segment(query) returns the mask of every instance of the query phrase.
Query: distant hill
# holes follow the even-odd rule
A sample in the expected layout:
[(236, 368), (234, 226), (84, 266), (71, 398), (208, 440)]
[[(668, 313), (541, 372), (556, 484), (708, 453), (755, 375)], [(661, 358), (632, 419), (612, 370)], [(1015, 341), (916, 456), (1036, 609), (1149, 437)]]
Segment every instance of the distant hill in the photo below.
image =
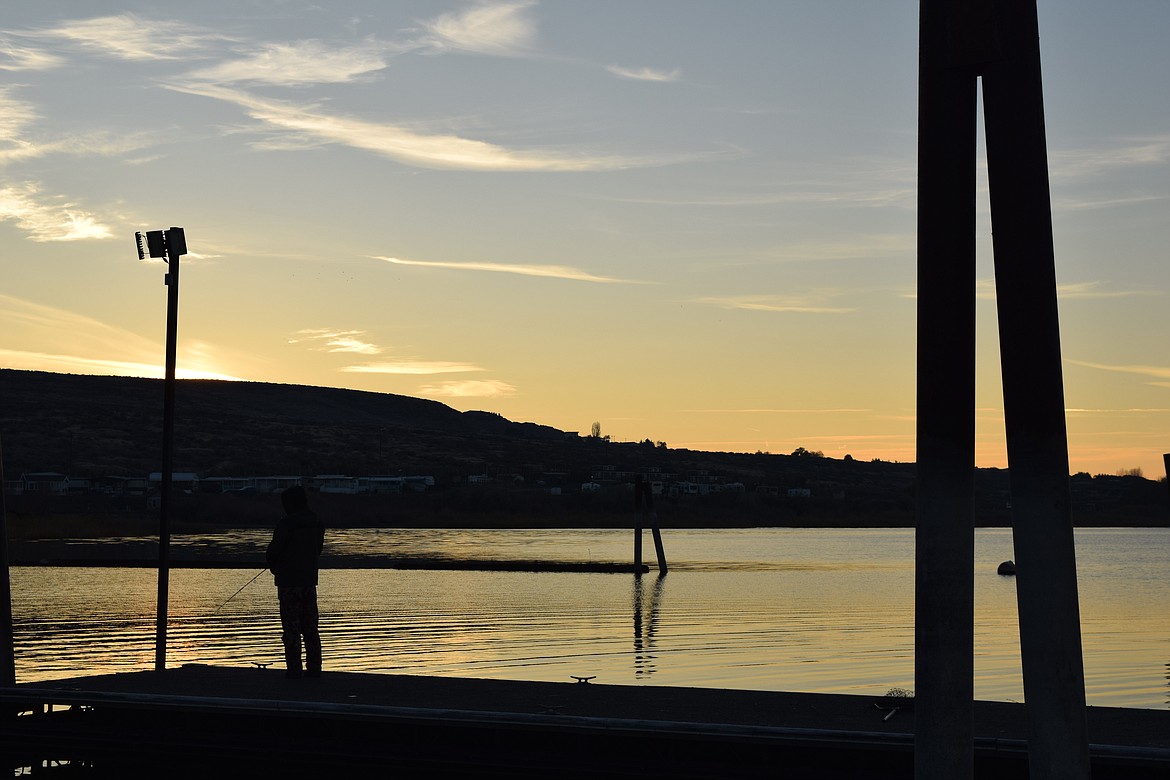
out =
[[(511, 422), (498, 415), (482, 412), (459, 412), (439, 402), (398, 395), (306, 386), (205, 380), (178, 380), (176, 389), (175, 468), (205, 475), (354, 473), (379, 474), (426, 466), (480, 465), (491, 450), (476, 443), (485, 437), (519, 438), (537, 444), (562, 441), (570, 435), (546, 426)], [(142, 475), (161, 468), (163, 380), (47, 373), (0, 369), (1, 429), (7, 472), (56, 471), (77, 476)]]
[[(425, 511), (441, 514), (456, 505), (464, 515), (495, 511), (497, 524), (542, 505), (535, 496), (561, 487), (569, 495), (600, 476), (604, 488), (624, 486), (628, 473), (652, 471), (671, 481), (743, 485), (737, 493), (680, 497), (666, 514), (692, 526), (716, 517), (720, 522), (749, 524), (913, 525), (915, 464), (830, 458), (802, 451), (791, 455), (700, 452), (652, 445), (615, 443), (480, 411), (459, 412), (439, 402), (392, 394), (269, 383), (179, 380), (176, 391), (175, 469), (208, 476), (317, 475), (434, 475), (438, 503)], [(53, 471), (78, 477), (141, 476), (161, 469), (163, 381), (0, 369), (0, 437), (5, 475), (11, 481), (26, 472)], [(1074, 512), (1080, 524), (1165, 525), (1170, 517), (1166, 486), (1138, 477), (1078, 477), (1072, 479)], [(976, 516), (982, 524), (1010, 524), (1008, 472), (981, 468), (976, 473)], [(601, 500), (587, 495), (576, 502), (587, 510)], [(488, 485), (469, 485), (471, 475), (488, 475)]]

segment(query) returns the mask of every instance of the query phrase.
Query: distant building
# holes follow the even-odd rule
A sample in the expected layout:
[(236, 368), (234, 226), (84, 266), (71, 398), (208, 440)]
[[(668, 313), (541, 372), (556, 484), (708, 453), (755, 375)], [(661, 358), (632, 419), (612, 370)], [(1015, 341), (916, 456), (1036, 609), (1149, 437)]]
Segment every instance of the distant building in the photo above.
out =
[(399, 494), (403, 492), (404, 478), (399, 476), (365, 476), (356, 478), (357, 492), (364, 494)]
[(309, 488), (322, 493), (347, 494), (354, 494), (358, 492), (357, 479), (344, 475), (317, 475), (309, 479)]
[(146, 477), (108, 476), (101, 479), (100, 492), (110, 495), (119, 496), (141, 496), (146, 494), (149, 486)]
[(256, 477), (252, 479), (252, 485), (258, 493), (278, 493), (295, 486), (303, 486), (304, 479), (300, 476), (281, 476), (276, 475), (270, 476)]
[[(193, 472), (181, 472), (173, 471), (171, 474), (171, 480), (172, 488), (178, 490), (189, 493), (193, 492), (197, 486), (199, 481), (198, 475)], [(162, 472), (152, 472), (148, 477), (148, 482), (152, 490), (161, 488), (162, 478)]]
[(69, 479), (67, 475), (54, 472), (30, 472), (21, 475), (22, 492), (26, 494), (38, 494), (61, 495), (68, 493), (69, 487)]
[(408, 489), (415, 492), (424, 492), (429, 489), (435, 487), (435, 480), (433, 476), (427, 475), (410, 475), (403, 477), (404, 486)]
[(252, 479), (244, 477), (205, 477), (199, 481), (199, 492), (219, 494), (219, 493), (242, 492), (255, 489)]

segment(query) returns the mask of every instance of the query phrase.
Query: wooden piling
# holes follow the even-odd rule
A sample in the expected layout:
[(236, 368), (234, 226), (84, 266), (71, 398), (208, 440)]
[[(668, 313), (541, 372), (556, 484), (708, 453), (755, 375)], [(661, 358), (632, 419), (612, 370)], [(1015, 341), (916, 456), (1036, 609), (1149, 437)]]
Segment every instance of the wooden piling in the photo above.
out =
[(635, 510), (634, 565), (640, 568), (642, 564), (642, 538), (644, 526), (649, 525), (651, 529), (660, 575), (664, 575), (668, 572), (662, 539), (653, 502), (653, 496), (651, 484), (643, 475), (639, 474), (635, 476), (634, 490), (635, 494)]

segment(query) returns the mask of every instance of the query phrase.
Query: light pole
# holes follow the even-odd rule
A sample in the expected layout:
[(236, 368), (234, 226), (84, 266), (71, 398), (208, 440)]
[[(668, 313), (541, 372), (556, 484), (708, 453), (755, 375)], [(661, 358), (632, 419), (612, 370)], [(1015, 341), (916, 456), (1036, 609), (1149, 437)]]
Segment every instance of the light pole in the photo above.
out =
[(155, 670), (164, 672), (166, 657), (166, 633), (169, 592), (169, 515), (173, 476), (173, 448), (176, 350), (180, 257), (187, 252), (184, 231), (178, 226), (165, 231), (136, 232), (136, 242), (140, 260), (145, 259), (148, 252), (150, 257), (163, 259), (169, 266), (163, 282), (168, 286), (166, 361), (164, 388), (163, 449), (161, 479), (159, 548)]

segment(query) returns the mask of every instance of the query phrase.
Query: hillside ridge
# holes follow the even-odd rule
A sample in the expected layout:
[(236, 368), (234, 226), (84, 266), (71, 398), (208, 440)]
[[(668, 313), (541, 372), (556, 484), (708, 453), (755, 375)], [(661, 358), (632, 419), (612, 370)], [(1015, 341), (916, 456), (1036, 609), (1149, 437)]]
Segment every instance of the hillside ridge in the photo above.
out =
[[(351, 476), (432, 475), (437, 490), (469, 512), (519, 513), (530, 499), (519, 494), (579, 494), (585, 485), (600, 483), (602, 488), (627, 486), (634, 473), (651, 473), (667, 484), (710, 485), (703, 495), (683, 497), (697, 518), (707, 510), (722, 516), (751, 514), (761, 523), (774, 516), (831, 518), (835, 524), (913, 525), (915, 464), (830, 458), (801, 448), (791, 454), (701, 452), (643, 443), (617, 443), (482, 411), (461, 412), (436, 401), (386, 393), (285, 384), (179, 379), (176, 391), (175, 469), (209, 477), (343, 474)], [(142, 476), (160, 470), (163, 380), (0, 369), (0, 440), (6, 477), (10, 481), (27, 472), (55, 472), (79, 477)], [(1170, 519), (1166, 486), (1141, 477), (1079, 474), (1071, 478), (1074, 519), (1082, 525), (1167, 525)], [(1006, 469), (976, 469), (976, 521), (996, 525), (1010, 525), (1010, 486)]]

